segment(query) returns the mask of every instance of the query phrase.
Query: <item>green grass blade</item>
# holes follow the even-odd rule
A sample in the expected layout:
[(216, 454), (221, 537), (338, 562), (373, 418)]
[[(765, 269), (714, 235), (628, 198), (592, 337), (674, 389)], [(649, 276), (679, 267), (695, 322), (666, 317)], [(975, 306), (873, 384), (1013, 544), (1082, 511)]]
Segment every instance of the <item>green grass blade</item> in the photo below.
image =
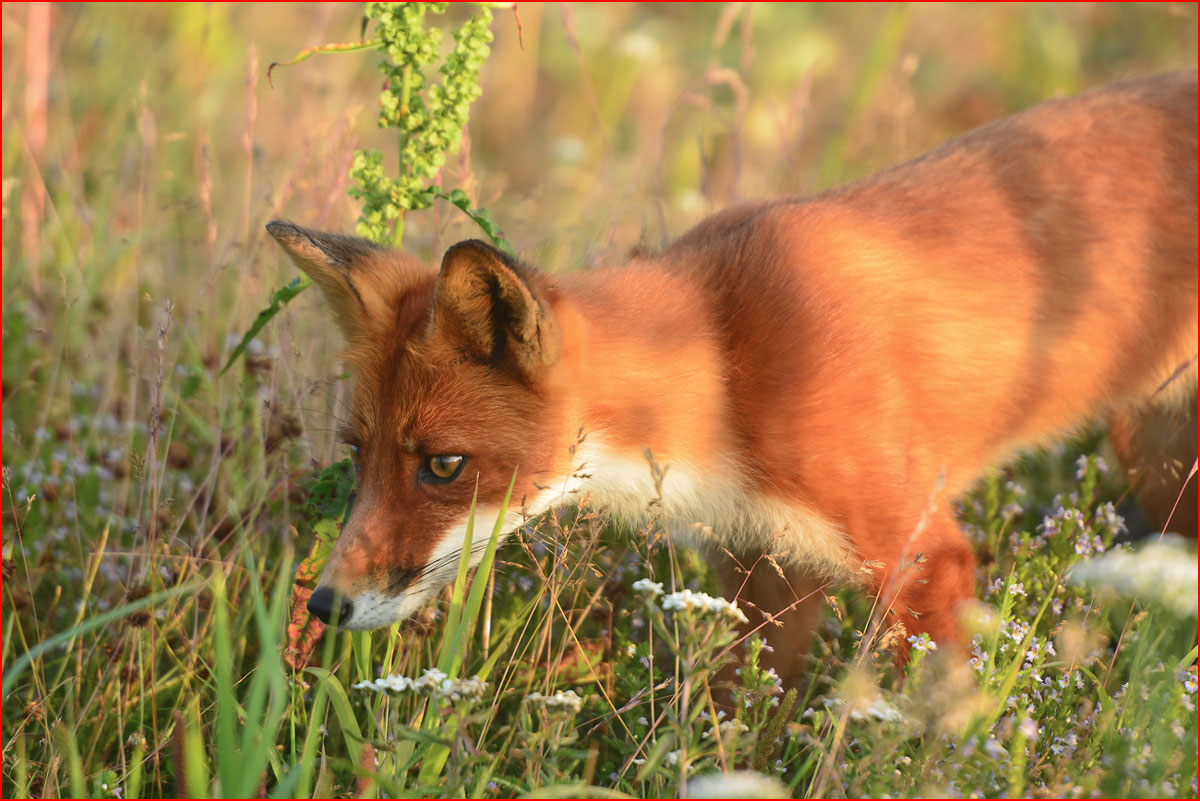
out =
[(78, 745), (72, 732), (63, 721), (59, 721), (54, 728), (54, 738), (55, 744), (67, 767), (69, 785), (73, 797), (78, 798), (89, 797), (84, 776)]
[(454, 634), (450, 665), (446, 671), (448, 675), (455, 676), (461, 665), (467, 642), (474, 630), (482, 604), (484, 592), (487, 584), (486, 577), (491, 570), (501, 534), (503, 530), (508, 508), (515, 483), (516, 471), (514, 472), (508, 488), (483, 556), (468, 595), (466, 603)]
[[(462, 665), (467, 643), (478, 615), (486, 582), (486, 571), (490, 570), (504, 524), (516, 476), (514, 471), (477, 574), (466, 603), (455, 618), (448, 620), (446, 633), (443, 638), (439, 668), (454, 678)], [(428, 785), (436, 782), (449, 755), (449, 749), (443, 746), (430, 746), (430, 752), (423, 760), (419, 776), (421, 782)], [(465, 559), (460, 561), (460, 570), (455, 595), (459, 595), (458, 588), (466, 583)], [(446, 722), (446, 734), (451, 737), (457, 732), (457, 717)], [(473, 527), (475, 505), (473, 500), (468, 527), (468, 532)], [(463, 553), (468, 556), (471, 535), (468, 533)], [(496, 655), (502, 652), (497, 648)], [(434, 719), (426, 718), (429, 723)]]
[(854, 125), (860, 122), (888, 69), (897, 60), (912, 14), (912, 7), (899, 3), (884, 14), (872, 40), (865, 52), (847, 108), (843, 114), (839, 130), (830, 138), (820, 159), (814, 188), (819, 191), (847, 178), (846, 151)]
[[(209, 781), (209, 774), (201, 727), (198, 697), (193, 696), (184, 719), (183, 746), (183, 771), (182, 784), (191, 798), (211, 797), (212, 791)], [(226, 788), (222, 788), (222, 795), (234, 797)]]
[[(329, 701), (342, 728), (348, 734), (345, 739), (346, 745), (355, 764), (361, 764), (362, 752), (362, 734), (345, 689), (333, 674), (327, 669), (316, 667), (308, 667), (305, 671), (316, 677), (328, 695)], [(314, 725), (318, 725), (314, 720)]]
[(246, 350), (252, 340), (283, 308), (287, 303), (310, 286), (312, 282), (306, 275), (294, 279), (273, 293), (269, 305), (260, 311), (235, 348), (219, 374), (223, 375)]
[(228, 612), (225, 575), (218, 566), (212, 581), (213, 603), (213, 642), (215, 663), (214, 667), (217, 709), (216, 728), (217, 766), (218, 775), (222, 777), (223, 786), (232, 789), (230, 779), (238, 773), (240, 764), (237, 751), (237, 720), (235, 706), (235, 689), (232, 673), (232, 636)]
[(321, 683), (316, 689), (298, 765), (293, 769), (299, 776), (295, 791), (299, 797), (310, 797), (313, 784), (313, 776), (318, 766), (316, 756), (316, 751), (328, 704), (328, 689)]
[[(283, 574), (278, 577), (268, 606), (265, 601), (256, 566), (248, 549), (242, 551), (248, 574), (247, 593), (251, 600), (259, 641), (258, 663), (251, 679), (246, 708), (246, 719), (242, 735), (240, 767), (235, 774), (236, 785), (222, 785), (228, 794), (237, 797), (248, 797), (255, 792), (270, 759), (278, 729), (286, 712), (286, 676), (280, 653), (284, 637), (284, 613), (290, 587)], [(289, 552), (282, 561), (289, 565), (292, 560)]]
[(461, 551), (457, 574), (439, 652), (437, 668), (453, 677), (449, 670), (453, 652), (457, 644), (454, 637), (461, 623), (467, 573), (469, 569), (478, 490), (477, 486), (468, 513), (468, 518)]
[(145, 739), (140, 739), (133, 748), (133, 752), (129, 759), (130, 770), (125, 785), (125, 798), (130, 799), (136, 799), (141, 797), (141, 791), (143, 776), (146, 747)]
[(4, 676), (2, 684), (3, 695), (7, 700), (14, 681), (27, 669), (32, 661), (43, 654), (63, 645), (80, 635), (111, 624), (133, 613), (170, 599), (194, 592), (201, 588), (203, 582), (193, 581), (137, 600), (110, 610), (87, 620), (45, 640), (31, 648), (15, 660)]
[(287, 773), (277, 785), (269, 797), (272, 798), (290, 798), (297, 797), (295, 794), (300, 776), (300, 770), (293, 769)]

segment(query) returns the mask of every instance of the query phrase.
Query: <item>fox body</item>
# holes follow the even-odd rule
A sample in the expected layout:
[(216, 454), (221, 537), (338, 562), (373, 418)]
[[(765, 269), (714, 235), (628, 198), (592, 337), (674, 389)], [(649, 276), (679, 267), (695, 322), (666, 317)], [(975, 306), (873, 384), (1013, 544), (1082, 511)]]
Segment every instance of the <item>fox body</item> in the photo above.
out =
[[(907, 164), (809, 199), (786, 199), (735, 207), (705, 220), (660, 254), (636, 258), (626, 266), (549, 277), (476, 240), (448, 249), (439, 270), (362, 240), (272, 222), (267, 229), (324, 291), (341, 328), (356, 377), (352, 412), (343, 431), (361, 470), (357, 500), (309, 605), (323, 619), (337, 611), (342, 628), (373, 628), (406, 618), (456, 574), (469, 505), (477, 490), (476, 531), (490, 531), (515, 470), (515, 488), (505, 530), (553, 506), (588, 499), (623, 516), (641, 516), (659, 493), (645, 451), (663, 467), (660, 512), (672, 529), (712, 528), (713, 554), (755, 625), (770, 616), (783, 627), (768, 630), (781, 674), (794, 673), (819, 610), (819, 583), (845, 579), (881, 595), (894, 620), (943, 642), (957, 639), (957, 605), (973, 596), (976, 563), (951, 511), (951, 500), (1019, 450), (1053, 441), (1090, 419), (1108, 417), (1153, 521), (1164, 524), (1195, 458), (1197, 318), (1197, 85), (1194, 71), (1122, 83), (1042, 105), (975, 130)], [(1194, 479), (1171, 527), (1195, 528)]]

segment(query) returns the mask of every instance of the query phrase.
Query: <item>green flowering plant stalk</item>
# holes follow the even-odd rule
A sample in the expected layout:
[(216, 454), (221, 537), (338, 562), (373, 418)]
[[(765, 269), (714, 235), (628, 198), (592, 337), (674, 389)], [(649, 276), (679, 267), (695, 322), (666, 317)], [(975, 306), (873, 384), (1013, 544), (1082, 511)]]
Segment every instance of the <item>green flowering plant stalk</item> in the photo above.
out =
[(401, 245), (405, 213), (430, 207), (439, 193), (430, 183), (444, 166), (447, 154), (458, 150), (469, 115), (470, 104), (480, 95), (479, 72), (489, 54), (491, 9), (485, 4), (453, 32), (454, 47), (438, 70), (443, 80), (426, 86), (425, 70), (437, 61), (442, 31), (425, 25), (426, 13), (444, 14), (448, 3), (367, 3), (365, 17), (374, 20), (380, 48), (387, 55), (380, 68), (388, 80), (380, 98), (379, 127), (399, 129), (399, 175), (389, 178), (384, 167), (384, 154), (379, 150), (356, 151), (350, 175), (356, 183), (348, 193), (363, 203), (357, 233), (378, 242), (390, 241), (393, 246)]
[[(378, 243), (401, 247), (406, 212), (428, 208), (439, 198), (448, 201), (472, 219), (499, 249), (514, 252), (487, 209), (473, 207), (461, 187), (448, 192), (432, 184), (445, 164), (447, 155), (459, 149), (472, 102), (480, 96), (479, 74), (490, 52), (492, 7), (512, 7), (512, 3), (480, 3), (478, 11), (452, 31), (454, 46), (437, 69), (441, 81), (428, 82), (426, 76), (440, 60), (441, 29), (426, 26), (426, 14), (445, 14), (449, 3), (366, 3), (363, 30), (374, 20), (375, 37), (361, 42), (327, 44), (302, 51), (290, 61), (271, 63), (266, 74), (269, 81), (274, 68), (295, 65), (318, 53), (343, 53), (372, 48), (385, 54), (380, 67), (387, 79), (380, 101), (379, 127), (398, 129), (399, 172), (394, 178), (388, 175), (382, 150), (355, 150), (351, 168), (349, 195), (362, 203), (356, 233)], [(269, 306), (261, 310), (227, 360), (223, 373), (243, 354), (251, 341), (289, 301), (312, 284), (305, 276), (274, 292)]]

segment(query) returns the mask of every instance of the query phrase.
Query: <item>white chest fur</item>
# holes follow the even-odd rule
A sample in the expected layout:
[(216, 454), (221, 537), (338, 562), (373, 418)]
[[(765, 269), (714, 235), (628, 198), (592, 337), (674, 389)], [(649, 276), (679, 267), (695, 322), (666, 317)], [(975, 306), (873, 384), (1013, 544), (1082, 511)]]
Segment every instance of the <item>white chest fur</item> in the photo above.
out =
[(640, 521), (658, 515), (672, 535), (697, 546), (714, 541), (735, 553), (751, 555), (768, 551), (782, 562), (832, 577), (849, 573), (853, 559), (843, 532), (816, 512), (748, 489), (746, 480), (730, 461), (703, 468), (667, 459), (659, 465), (590, 441), (579, 448), (575, 460), (578, 468), (557, 487), (548, 487), (528, 504), (528, 512), (535, 515), (550, 507), (591, 499), (591, 504), (628, 520)]

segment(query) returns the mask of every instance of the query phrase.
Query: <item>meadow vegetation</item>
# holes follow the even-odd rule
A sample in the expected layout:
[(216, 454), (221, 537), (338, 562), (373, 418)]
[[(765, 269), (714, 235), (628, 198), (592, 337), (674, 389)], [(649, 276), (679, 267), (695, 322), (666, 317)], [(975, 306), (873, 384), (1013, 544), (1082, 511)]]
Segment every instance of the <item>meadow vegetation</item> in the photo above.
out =
[[(743, 792), (805, 796), (1197, 796), (1196, 544), (1145, 533), (1099, 428), (1010, 465), (960, 502), (981, 561), (970, 662), (951, 658), (921, 637), (902, 676), (890, 665), (897, 635), (876, 624), (871, 600), (833, 586), (806, 685), (786, 694), (759, 661), (772, 633), (749, 640), (732, 705), (712, 687), (717, 668), (732, 655), (738, 611), (721, 602), (703, 557), (665, 538), (652, 510), (638, 527), (586, 506), (536, 519), (410, 622), (374, 633), (322, 634), (291, 608), (298, 568), (318, 540), (335, 537), (353, 474), (334, 433), (349, 395), (337, 334), (316, 292), (302, 293), (251, 340), (243, 359), (220, 371), (270, 293), (297, 275), (262, 227), (279, 216), (319, 230), (353, 232), (362, 206), (348, 195), (355, 149), (380, 149), (395, 176), (395, 139), (376, 127), (381, 79), (373, 51), (318, 55), (266, 77), (267, 65), (314, 45), (360, 38), (359, 5), (5, 6), (3, 19), (3, 796), (669, 796)], [(744, 199), (811, 192), (898, 162), (962, 130), (1041, 100), (1123, 77), (1195, 65), (1197, 18), (1193, 4), (1035, 6), (534, 5), (493, 9), (493, 42), (462, 149), (443, 164), (436, 182), (488, 210), (522, 258), (550, 272), (589, 269), (668, 242), (704, 215)], [(442, 195), (404, 218), (403, 246), (433, 264), (450, 243), (479, 235), (476, 223)], [(472, 9), (449, 8), (446, 25), (461, 22)]]

